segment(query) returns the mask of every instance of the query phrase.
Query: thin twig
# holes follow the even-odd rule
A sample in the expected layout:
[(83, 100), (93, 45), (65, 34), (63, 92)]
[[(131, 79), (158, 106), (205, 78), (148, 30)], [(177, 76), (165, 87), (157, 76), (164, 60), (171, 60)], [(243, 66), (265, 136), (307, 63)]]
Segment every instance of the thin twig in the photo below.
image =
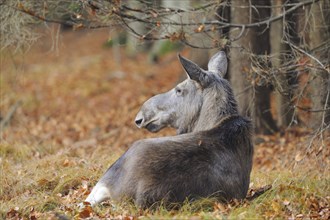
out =
[(231, 41), (235, 41), (241, 38), (245, 30), (245, 25), (243, 25), (239, 34), (235, 37), (230, 39)]
[(318, 63), (322, 68), (323, 69), (329, 73), (329, 72), (326, 68), (322, 63), (321, 61), (320, 61), (315, 57), (310, 54), (304, 50), (296, 46), (290, 42), (286, 41), (283, 42), (289, 45), (300, 52), (304, 54)]
[(316, 113), (321, 112), (325, 112), (329, 110), (330, 110), (330, 108), (318, 109), (312, 109), (305, 107), (303, 107), (296, 105), (295, 104), (294, 108), (297, 108), (304, 111), (308, 112), (312, 112)]
[[(258, 22), (251, 23), (245, 24), (239, 24), (224, 22), (217, 20), (208, 21), (202, 22), (172, 22), (174, 21), (168, 22), (162, 22), (163, 25), (181, 26), (216, 25), (221, 25), (224, 27), (229, 27), (250, 28), (259, 27), (263, 25), (268, 25), (273, 22), (278, 20), (293, 12), (299, 8), (300, 8), (317, 2), (321, 0), (310, 0), (301, 2), (292, 7), (281, 14), (277, 16), (269, 18), (269, 19)], [(139, 17), (124, 13), (121, 12), (120, 8), (113, 8), (109, 14), (113, 13), (122, 18), (125, 18), (131, 20), (140, 22), (154, 25), (158, 25), (158, 21), (150, 20), (154, 17), (148, 17), (145, 19), (139, 18)], [(29, 9), (16, 7), (15, 9), (22, 12), (30, 15), (40, 20), (50, 22), (62, 24), (73, 25), (77, 24), (73, 22), (44, 17), (37, 14)], [(178, 10), (169, 8), (166, 10), (173, 10), (178, 13), (182, 12), (193, 12), (200, 9), (198, 8), (194, 8), (188, 11), (182, 11), (178, 12)], [(101, 28), (106, 27), (103, 25), (97, 25), (90, 27), (87, 26), (86, 28), (96, 28), (100, 27)], [(205, 6), (206, 7), (212, 4), (210, 4)]]
[(8, 112), (4, 118), (0, 121), (0, 131), (3, 131), (4, 130), (6, 126), (8, 126), (14, 114), (19, 106), (22, 105), (22, 101), (18, 101), (12, 106), (11, 106)]

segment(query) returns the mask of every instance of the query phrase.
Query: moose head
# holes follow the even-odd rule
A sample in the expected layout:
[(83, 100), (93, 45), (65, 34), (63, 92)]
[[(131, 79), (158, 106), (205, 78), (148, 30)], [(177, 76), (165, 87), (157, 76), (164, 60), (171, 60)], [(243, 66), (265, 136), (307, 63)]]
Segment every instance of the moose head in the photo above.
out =
[(145, 128), (152, 132), (157, 132), (165, 127), (171, 127), (177, 129), (178, 134), (186, 133), (199, 130), (213, 127), (217, 118), (222, 117), (228, 114), (237, 114), (237, 105), (228, 81), (223, 78), (227, 70), (227, 61), (226, 54), (221, 50), (211, 58), (208, 64), (208, 70), (204, 70), (193, 62), (179, 55), (179, 59), (187, 75), (187, 79), (180, 83), (176, 87), (165, 93), (157, 95), (151, 98), (144, 103), (136, 117), (135, 122), (139, 128)]

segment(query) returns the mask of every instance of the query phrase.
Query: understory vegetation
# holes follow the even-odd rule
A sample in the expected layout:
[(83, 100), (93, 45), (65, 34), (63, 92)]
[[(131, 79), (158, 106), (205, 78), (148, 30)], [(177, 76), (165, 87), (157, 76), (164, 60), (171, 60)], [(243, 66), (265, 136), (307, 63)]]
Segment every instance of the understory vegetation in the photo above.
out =
[[(136, 128), (133, 122), (141, 104), (150, 96), (170, 89), (177, 83), (182, 71), (174, 53), (170, 53), (162, 57), (158, 64), (148, 64), (146, 55), (140, 54), (134, 58), (123, 56), (114, 56), (113, 48), (101, 47), (109, 36), (107, 31), (89, 31), (65, 32), (58, 42), (53, 42), (50, 37), (45, 36), (27, 52), (13, 54), (8, 51), (1, 51), (1, 100), (0, 105), (2, 122), (6, 119), (6, 123), (1, 123), (0, 164), (0, 219), (76, 219), (83, 218), (104, 219), (212, 219), (259, 219), (263, 218), (298, 219), (330, 219), (330, 147), (329, 132), (316, 136), (308, 129), (301, 127), (290, 127), (284, 132), (271, 135), (255, 135), (255, 153), (249, 195), (245, 201), (231, 201), (227, 204), (222, 204), (211, 198), (199, 200), (191, 203), (187, 202), (180, 208), (175, 210), (167, 210), (163, 207), (147, 210), (140, 210), (129, 202), (118, 204), (108, 201), (92, 209), (88, 207), (79, 210), (78, 204), (84, 200), (99, 178), (106, 170), (134, 141), (144, 138), (176, 134), (173, 130), (167, 129), (157, 134), (152, 134)], [(182, 54), (188, 54), (189, 50), (184, 50)], [(5, 117), (12, 114), (11, 119)]]

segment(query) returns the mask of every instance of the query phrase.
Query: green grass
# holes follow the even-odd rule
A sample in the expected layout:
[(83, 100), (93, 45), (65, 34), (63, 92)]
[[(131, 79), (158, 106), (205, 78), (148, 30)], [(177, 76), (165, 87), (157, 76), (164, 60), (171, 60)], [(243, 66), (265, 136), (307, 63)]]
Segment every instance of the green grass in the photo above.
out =
[[(300, 214), (306, 216), (315, 211), (311, 207), (307, 201), (315, 197), (319, 201), (323, 201), (328, 200), (330, 190), (329, 185), (329, 176), (323, 177), (313, 174), (307, 176), (303, 171), (293, 172), (279, 171), (268, 173), (269, 183), (272, 183), (272, 189), (250, 202), (245, 206), (239, 207), (232, 211), (229, 216), (234, 218), (240, 216), (246, 218), (285, 218), (288, 216), (296, 216)], [(259, 175), (254, 173), (252, 180)]]
[[(62, 153), (54, 152), (55, 146), (46, 148), (36, 145), (31, 145), (1, 143), (0, 151), (1, 185), (0, 189), (1, 207), (1, 218), (8, 217), (11, 212), (21, 217), (28, 218), (32, 212), (44, 217), (57, 214), (78, 218), (82, 214), (77, 205), (87, 197), (88, 193), (106, 169), (121, 154), (123, 150), (112, 151), (112, 157), (104, 154), (109, 151), (102, 147), (89, 155), (89, 160), (82, 160), (80, 154), (73, 149), (63, 149)], [(191, 203), (185, 202), (180, 209), (169, 210), (162, 206), (147, 210), (141, 210), (129, 202), (116, 203), (109, 201), (97, 206), (90, 214), (95, 217), (135, 216), (145, 219), (253, 219), (298, 217), (302, 216), (306, 218), (315, 216), (329, 208), (329, 200), (330, 184), (329, 173), (307, 172), (303, 166), (295, 169), (265, 171), (261, 172), (255, 167), (251, 177), (252, 188), (258, 188), (269, 184), (273, 187), (252, 201), (234, 202), (222, 205), (212, 198), (198, 200)], [(41, 148), (45, 150), (37, 156), (34, 154)]]

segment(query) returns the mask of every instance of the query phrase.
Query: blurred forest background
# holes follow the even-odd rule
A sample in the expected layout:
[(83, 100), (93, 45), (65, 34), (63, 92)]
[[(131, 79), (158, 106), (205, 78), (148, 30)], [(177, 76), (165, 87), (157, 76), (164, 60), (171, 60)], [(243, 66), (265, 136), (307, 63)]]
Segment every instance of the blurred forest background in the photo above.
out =
[[(0, 156), (1, 178), (0, 197), (1, 203), (0, 216), (10, 218), (41, 218), (47, 217), (59, 218), (63, 215), (100, 218), (104, 217), (133, 218), (143, 216), (192, 217), (258, 217), (329, 218), (330, 112), (330, 2), (325, 0), (183, 0), (179, 1), (169, 0), (0, 0), (1, 38), (1, 76), (0, 129), (1, 133)], [(231, 203), (224, 205), (213, 202), (205, 211), (205, 205), (189, 206), (179, 212), (166, 212), (162, 209), (155, 212), (136, 210), (126, 204), (116, 207), (106, 204), (96, 211), (88, 210), (78, 210), (75, 204), (83, 200), (102, 173), (135, 140), (163, 135), (174, 135), (173, 130), (167, 129), (159, 134), (151, 134), (134, 127), (133, 120), (141, 104), (152, 95), (167, 91), (184, 78), (184, 74), (176, 59), (176, 53), (180, 52), (206, 69), (208, 58), (218, 50), (226, 50), (229, 60), (229, 66), (226, 78), (231, 82), (242, 114), (252, 118), (255, 128), (256, 152), (250, 194), (270, 184), (273, 188), (257, 200)]]

